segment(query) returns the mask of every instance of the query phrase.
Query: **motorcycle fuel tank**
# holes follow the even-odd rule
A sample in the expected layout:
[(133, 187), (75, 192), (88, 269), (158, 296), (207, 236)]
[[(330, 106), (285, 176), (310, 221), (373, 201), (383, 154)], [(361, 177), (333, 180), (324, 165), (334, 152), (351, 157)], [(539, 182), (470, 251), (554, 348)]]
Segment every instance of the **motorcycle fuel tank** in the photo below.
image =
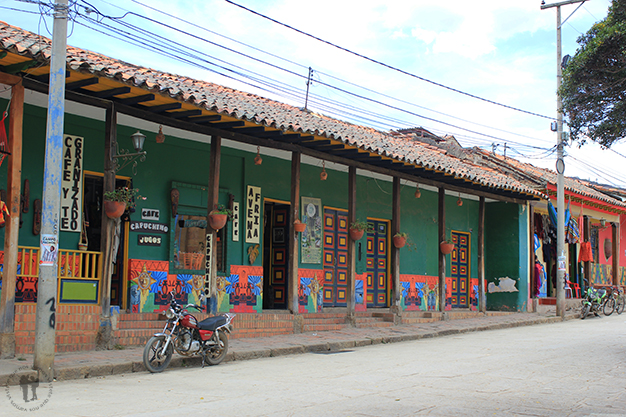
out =
[(196, 329), (198, 323), (196, 318), (190, 314), (185, 314), (187, 315), (184, 315), (181, 321), (181, 325), (185, 327)]

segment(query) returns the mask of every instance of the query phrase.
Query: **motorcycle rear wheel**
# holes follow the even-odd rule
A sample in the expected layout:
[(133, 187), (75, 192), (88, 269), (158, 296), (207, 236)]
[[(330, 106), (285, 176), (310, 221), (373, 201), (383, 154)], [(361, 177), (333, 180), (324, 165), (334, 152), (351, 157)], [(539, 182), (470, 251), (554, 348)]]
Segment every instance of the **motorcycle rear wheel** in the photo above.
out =
[(206, 362), (210, 365), (217, 365), (223, 361), (227, 354), (229, 345), (228, 341), (228, 337), (225, 332), (219, 332), (219, 337), (218, 344), (210, 348), (206, 353)]
[(585, 319), (589, 312), (589, 305), (583, 305), (581, 311), (581, 317), (579, 317), (583, 320)]
[(624, 310), (626, 302), (624, 296), (620, 296), (617, 301), (616, 306), (616, 310), (618, 314), (622, 314), (622, 313)]
[(611, 297), (606, 300), (603, 306), (603, 312), (605, 316), (610, 316), (613, 312), (615, 309), (615, 299)]
[(143, 360), (144, 365), (149, 372), (154, 373), (162, 372), (169, 364), (171, 360), (173, 352), (173, 345), (170, 343), (164, 355), (161, 352), (165, 343), (165, 337), (161, 336), (153, 336), (147, 343), (144, 349)]

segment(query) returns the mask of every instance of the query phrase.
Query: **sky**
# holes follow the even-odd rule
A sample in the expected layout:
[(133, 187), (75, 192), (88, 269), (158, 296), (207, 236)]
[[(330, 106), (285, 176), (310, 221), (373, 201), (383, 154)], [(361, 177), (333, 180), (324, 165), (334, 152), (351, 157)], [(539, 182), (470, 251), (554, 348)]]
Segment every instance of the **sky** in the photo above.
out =
[[(540, 10), (541, 0), (494, 0), (474, 3), (463, 0), (434, 1), (430, 0), (318, 0), (312, 3), (299, 0), (213, 0), (198, 1), (165, 0), (77, 0), (68, 29), (68, 44), (143, 66), (213, 82), (300, 107), (329, 116), (385, 131), (420, 126), (438, 135), (453, 134), (464, 147), (478, 146), (502, 154), (506, 148), (507, 156), (554, 170), (556, 135), (549, 126), (556, 117), (557, 95), (556, 8)], [(618, 168), (626, 162), (626, 143), (617, 143), (608, 151), (594, 144), (567, 146), (565, 175), (626, 188), (626, 172)], [(611, 0), (587, 0), (580, 8), (578, 4), (562, 6), (562, 27), (562, 54), (575, 55), (578, 37), (607, 15)], [(33, 0), (0, 0), (0, 20), (50, 38), (53, 26), (47, 5), (33, 4)], [(308, 99), (306, 95), (309, 67), (312, 71)], [(124, 30), (113, 35), (112, 27)]]

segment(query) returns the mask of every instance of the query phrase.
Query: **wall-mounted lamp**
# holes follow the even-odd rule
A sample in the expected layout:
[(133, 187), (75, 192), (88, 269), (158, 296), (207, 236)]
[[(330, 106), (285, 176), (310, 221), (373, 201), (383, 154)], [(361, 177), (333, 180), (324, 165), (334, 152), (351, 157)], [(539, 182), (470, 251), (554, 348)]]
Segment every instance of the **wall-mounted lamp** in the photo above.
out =
[(328, 175), (325, 170), (325, 161), (322, 161), (322, 166), (323, 168), (321, 173), (320, 174), (320, 180), (325, 181), (327, 179)]
[(262, 163), (262, 159), (260, 155), (260, 146), (258, 146), (257, 149), (257, 153), (254, 159), (255, 166), (256, 165), (261, 165)]
[[(137, 160), (144, 162), (146, 158), (147, 152), (142, 149), (146, 138), (139, 130), (131, 136), (133, 146), (136, 152), (132, 153), (126, 149), (120, 149), (117, 140), (115, 142), (116, 154), (112, 156), (114, 163), (114, 171), (117, 172), (131, 163), (133, 163), (132, 171), (133, 169), (133, 175), (136, 175), (136, 169), (138, 162)], [(120, 157), (122, 161), (120, 164)]]
[(600, 224), (603, 229), (606, 228), (606, 220), (603, 218), (600, 219)]

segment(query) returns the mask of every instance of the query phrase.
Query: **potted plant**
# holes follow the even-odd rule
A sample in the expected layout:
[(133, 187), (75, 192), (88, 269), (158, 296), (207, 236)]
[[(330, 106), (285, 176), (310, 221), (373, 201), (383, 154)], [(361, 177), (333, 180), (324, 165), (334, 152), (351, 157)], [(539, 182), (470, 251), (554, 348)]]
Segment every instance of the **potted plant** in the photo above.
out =
[(140, 196), (138, 188), (121, 187), (112, 191), (104, 192), (104, 207), (107, 217), (114, 219), (121, 217), (125, 210), (135, 206), (135, 198), (139, 199), (146, 200), (146, 197)]
[(233, 212), (229, 209), (222, 205), (218, 205), (217, 208), (209, 213), (209, 224), (212, 229), (217, 230), (223, 228), (228, 220), (232, 220), (233, 216)]
[(349, 234), (352, 240), (356, 241), (361, 239), (362, 238), (364, 233), (368, 228), (368, 223), (364, 221), (361, 221), (357, 220), (351, 224), (349, 230)]
[(407, 233), (397, 232), (393, 237), (393, 243), (396, 248), (401, 248), (405, 246), (407, 241), (408, 235)]
[(299, 219), (296, 219), (294, 222), (294, 228), (296, 232), (301, 233), (305, 231), (306, 229), (306, 223), (302, 223)]
[(451, 253), (453, 251), (454, 247), (454, 243), (451, 239), (447, 239), (441, 242), (440, 243), (440, 249), (442, 253), (446, 255)]

